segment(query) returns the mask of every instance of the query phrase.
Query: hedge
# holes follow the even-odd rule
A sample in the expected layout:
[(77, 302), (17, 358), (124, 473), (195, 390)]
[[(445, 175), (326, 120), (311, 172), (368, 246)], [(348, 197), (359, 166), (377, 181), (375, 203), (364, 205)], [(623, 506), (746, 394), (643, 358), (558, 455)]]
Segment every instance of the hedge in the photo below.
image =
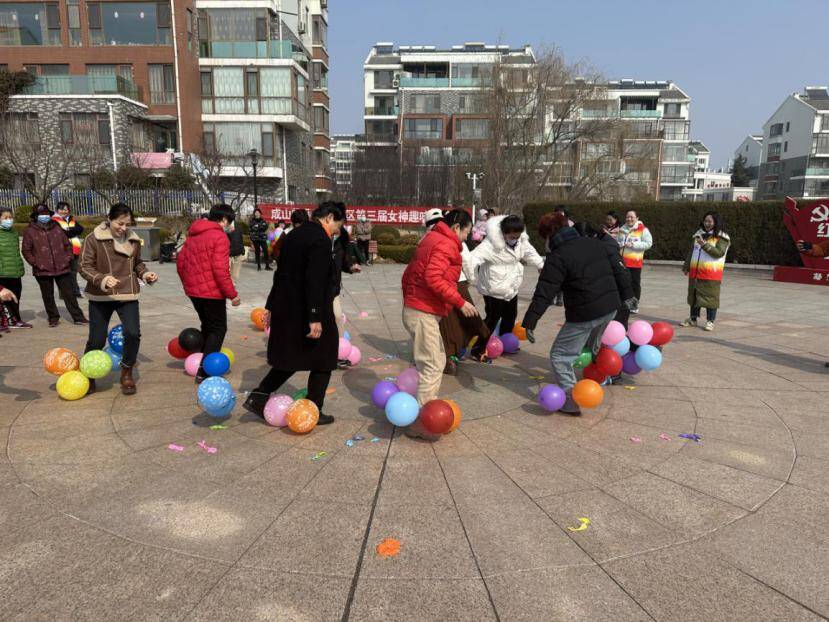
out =
[(393, 260), (398, 263), (408, 264), (410, 262), (417, 247), (412, 245), (384, 245), (380, 244), (378, 247), (378, 253), (380, 257)]
[[(652, 202), (632, 203), (610, 202), (584, 202), (567, 205), (572, 221), (602, 225), (608, 211), (617, 211), (624, 220), (624, 213), (630, 209), (635, 209), (639, 217), (651, 231), (654, 242), (652, 249), (646, 254), (646, 259), (669, 260), (684, 260), (692, 245), (691, 239), (705, 213), (712, 210), (718, 212), (723, 219), (724, 227), (732, 242), (728, 256), (729, 263), (776, 265), (802, 265), (790, 235), (783, 222), (783, 202)], [(558, 202), (537, 202), (524, 206), (524, 215), (530, 237), (538, 250), (543, 252), (544, 242), (537, 234), (537, 223), (543, 214), (553, 211)]]

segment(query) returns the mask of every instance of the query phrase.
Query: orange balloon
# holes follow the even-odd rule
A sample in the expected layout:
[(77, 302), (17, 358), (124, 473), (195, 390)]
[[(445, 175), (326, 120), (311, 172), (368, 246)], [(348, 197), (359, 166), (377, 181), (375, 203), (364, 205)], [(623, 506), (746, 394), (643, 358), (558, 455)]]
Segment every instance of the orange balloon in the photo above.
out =
[(462, 414), (460, 409), (457, 403), (452, 400), (446, 399), (445, 402), (449, 404), (453, 412), (454, 418), (453, 422), (450, 428), (446, 433), (447, 435), (459, 427), (462, 418)]
[(593, 408), (598, 406), (602, 403), (604, 395), (604, 389), (594, 380), (584, 379), (576, 383), (572, 392), (572, 396), (575, 402), (582, 408)]
[(266, 309), (262, 308), (254, 308), (251, 312), (250, 318), (253, 324), (260, 330), (264, 330), (265, 326), (264, 317), (265, 317)]
[(69, 371), (74, 371), (79, 369), (79, 360), (76, 354), (65, 348), (54, 348), (46, 353), (43, 361), (45, 370), (50, 373), (59, 376)]
[(288, 426), (294, 433), (303, 434), (310, 432), (316, 425), (319, 419), (319, 410), (315, 403), (307, 399), (298, 399), (288, 409), (286, 413), (286, 418)]
[(515, 336), (521, 341), (525, 341), (527, 338), (526, 334), (526, 330), (520, 323), (516, 323), (512, 331)]

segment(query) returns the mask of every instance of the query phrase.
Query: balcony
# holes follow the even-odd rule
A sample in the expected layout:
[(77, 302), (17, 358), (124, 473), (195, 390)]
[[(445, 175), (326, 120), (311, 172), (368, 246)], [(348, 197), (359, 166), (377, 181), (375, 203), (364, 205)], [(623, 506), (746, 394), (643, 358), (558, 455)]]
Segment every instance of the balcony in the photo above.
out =
[(582, 109), (580, 112), (580, 117), (584, 119), (596, 119), (617, 118), (619, 115), (618, 111), (614, 109), (608, 109)]
[(48, 76), (38, 77), (34, 83), (26, 89), (26, 94), (35, 95), (120, 95), (139, 102), (144, 102), (141, 90), (131, 81), (118, 76), (98, 76), (66, 75), (64, 76)]
[(660, 110), (642, 110), (633, 109), (629, 110), (621, 110), (621, 118), (646, 119), (659, 119), (663, 116)]
[(449, 78), (427, 77), (401, 77), (399, 82), (401, 88), (443, 88), (450, 87)]
[(829, 168), (815, 167), (807, 168), (805, 172), (806, 176), (829, 176)]
[(290, 41), (282, 40), (272, 41), (201, 41), (201, 57), (206, 58), (247, 59), (292, 59), (298, 62), (304, 62), (308, 61), (303, 53), (294, 51)]
[(451, 79), (451, 87), (480, 87), (491, 86), (492, 83), (491, 78), (475, 77), (455, 77)]
[(365, 116), (395, 116), (395, 117), (399, 115), (399, 107), (395, 106), (383, 106), (379, 107), (365, 107)]

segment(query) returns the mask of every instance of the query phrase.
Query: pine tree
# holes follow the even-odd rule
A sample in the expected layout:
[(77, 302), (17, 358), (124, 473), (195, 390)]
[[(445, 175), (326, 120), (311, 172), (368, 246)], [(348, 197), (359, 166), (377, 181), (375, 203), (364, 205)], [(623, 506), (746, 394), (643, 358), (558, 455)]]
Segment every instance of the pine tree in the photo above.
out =
[(731, 171), (731, 178), (732, 186), (737, 187), (745, 187), (750, 186), (751, 178), (746, 167), (747, 161), (745, 157), (739, 154), (735, 160), (734, 160)]

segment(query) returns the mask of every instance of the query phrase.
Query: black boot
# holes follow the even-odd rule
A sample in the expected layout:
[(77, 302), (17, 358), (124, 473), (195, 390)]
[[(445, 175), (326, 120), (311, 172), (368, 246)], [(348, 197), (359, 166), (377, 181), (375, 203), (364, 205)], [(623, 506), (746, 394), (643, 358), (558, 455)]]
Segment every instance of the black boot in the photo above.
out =
[(269, 393), (262, 392), (257, 389), (251, 392), (242, 407), (249, 412), (258, 416), (264, 419), (264, 409), (270, 397)]
[(321, 412), (320, 412), (318, 421), (316, 425), (325, 425), (333, 423), (335, 419), (333, 416), (327, 415)]

